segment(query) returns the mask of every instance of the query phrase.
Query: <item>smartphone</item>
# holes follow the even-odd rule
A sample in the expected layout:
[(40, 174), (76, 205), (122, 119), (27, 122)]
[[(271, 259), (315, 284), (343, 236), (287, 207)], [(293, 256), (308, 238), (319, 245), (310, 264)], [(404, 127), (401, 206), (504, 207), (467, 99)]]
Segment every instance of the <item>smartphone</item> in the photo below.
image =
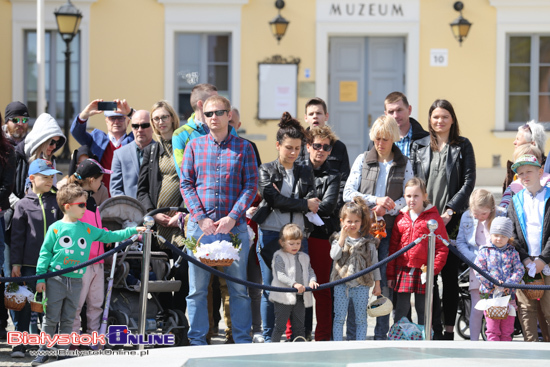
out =
[(117, 107), (117, 103), (115, 102), (98, 102), (98, 110), (109, 111), (116, 111)]

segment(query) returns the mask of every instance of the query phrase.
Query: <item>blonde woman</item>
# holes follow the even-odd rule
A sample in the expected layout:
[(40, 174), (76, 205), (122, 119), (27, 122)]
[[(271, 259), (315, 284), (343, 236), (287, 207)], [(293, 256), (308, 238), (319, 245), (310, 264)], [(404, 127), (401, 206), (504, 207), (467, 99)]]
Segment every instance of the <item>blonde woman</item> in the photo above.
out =
[[(399, 128), (395, 119), (391, 116), (383, 115), (378, 118), (371, 129), (369, 135), (374, 144), (374, 148), (358, 156), (353, 165), (344, 189), (344, 202), (352, 201), (354, 197), (358, 196), (362, 197), (371, 209), (375, 212), (378, 217), (383, 217), (386, 223), (387, 236), (381, 240), (378, 249), (378, 261), (385, 259), (389, 252), (389, 242), (394, 221), (399, 212), (405, 205), (405, 200), (403, 196), (405, 183), (413, 177), (413, 169), (408, 159), (394, 143), (400, 140)], [(389, 327), (389, 315), (378, 318), (375, 329), (374, 340), (386, 340)], [(385, 264), (380, 268), (381, 276), (381, 285), (383, 294), (388, 296), (392, 290), (388, 289)]]
[[(143, 158), (138, 183), (137, 199), (143, 204), (148, 212), (154, 209), (164, 207), (180, 207), (184, 201), (180, 192), (180, 181), (177, 174), (173, 156), (172, 136), (175, 129), (179, 127), (180, 120), (174, 108), (167, 101), (159, 101), (153, 105), (150, 112), (152, 129), (157, 142), (153, 142), (143, 149)], [(158, 233), (173, 244), (179, 247), (183, 246), (184, 235), (178, 224), (180, 212), (165, 212), (154, 216)], [(178, 271), (175, 275), (175, 279), (183, 281), (180, 291), (174, 293), (174, 297), (169, 293), (163, 293), (160, 300), (165, 308), (177, 308), (186, 313), (186, 298), (188, 291), (187, 261), (183, 261)], [(163, 251), (175, 259), (176, 255), (159, 243)]]

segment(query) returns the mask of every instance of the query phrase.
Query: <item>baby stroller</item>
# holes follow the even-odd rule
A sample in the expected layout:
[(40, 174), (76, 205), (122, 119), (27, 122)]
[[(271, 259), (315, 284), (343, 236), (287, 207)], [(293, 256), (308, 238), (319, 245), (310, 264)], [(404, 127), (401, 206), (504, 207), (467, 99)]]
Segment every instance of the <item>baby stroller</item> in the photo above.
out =
[[(151, 298), (147, 300), (146, 327), (146, 333), (174, 334), (175, 345), (181, 346), (188, 345), (187, 331), (189, 327), (187, 319), (182, 311), (177, 309), (164, 309), (158, 299), (158, 293), (165, 292), (177, 292), (181, 286), (181, 281), (168, 281), (167, 276), (171, 270), (170, 260), (167, 254), (163, 252), (151, 252), (150, 273), (148, 288)], [(141, 278), (142, 246), (141, 242), (135, 242), (118, 255), (116, 261), (116, 269), (113, 279), (113, 288), (109, 308), (109, 314), (106, 325), (126, 325), (130, 331), (137, 332), (139, 323), (139, 299), (141, 288), (139, 280)], [(116, 230), (127, 227), (141, 225), (146, 211), (142, 204), (135, 199), (127, 196), (118, 196), (106, 200), (100, 207), (103, 225), (110, 230)]]
[[(457, 311), (457, 318), (455, 327), (460, 337), (469, 340), (470, 336), (469, 324), (471, 309), (471, 299), (469, 289), (469, 266), (458, 276), (459, 290), (459, 301)], [(484, 316), (482, 322), (481, 335), (483, 340), (487, 340), (486, 333), (486, 321)]]

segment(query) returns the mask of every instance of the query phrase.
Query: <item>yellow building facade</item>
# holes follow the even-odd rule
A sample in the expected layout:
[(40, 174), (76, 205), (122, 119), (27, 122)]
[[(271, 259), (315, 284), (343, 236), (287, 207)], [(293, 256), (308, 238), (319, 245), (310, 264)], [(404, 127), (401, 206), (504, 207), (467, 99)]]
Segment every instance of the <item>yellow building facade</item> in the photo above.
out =
[[(74, 42), (71, 94), (75, 115), (92, 99), (126, 98), (135, 109), (148, 109), (159, 99), (169, 100), (183, 116), (189, 113), (188, 94), (194, 83), (212, 82), (240, 109), (245, 135), (256, 142), (264, 162), (275, 159), (276, 115), (287, 108), (303, 122), (304, 105), (309, 98), (319, 96), (329, 104), (329, 122), (348, 148), (351, 162), (367, 146), (369, 124), (383, 112), (383, 97), (394, 90), (404, 91), (413, 109), (411, 114), (427, 129), (428, 109), (436, 98), (448, 99), (454, 105), (462, 134), (473, 142), (479, 172), (487, 172), (480, 184), (498, 184), (502, 176), (490, 174), (512, 156), (515, 133), (520, 125), (531, 119), (550, 123), (550, 20), (550, 0), (463, 0), (463, 17), (473, 24), (462, 45), (454, 38), (449, 25), (459, 14), (453, 8), (454, 0), (286, 0), (281, 15), (291, 23), (279, 44), (271, 32), (269, 22), (278, 14), (273, 0), (71, 0), (83, 14), (79, 37)], [(36, 72), (33, 68), (36, 32), (36, 0), (0, 0), (0, 27), (2, 56), (0, 63), (0, 104), (2, 110), (11, 100), (20, 100), (28, 104), (36, 115)], [(54, 10), (66, 2), (45, 0), (47, 70), (46, 74), (48, 110), (62, 124), (63, 98), (63, 44), (57, 40)], [(96, 115), (89, 123), (90, 127), (106, 128), (103, 119)], [(77, 148), (73, 139), (70, 148)]]

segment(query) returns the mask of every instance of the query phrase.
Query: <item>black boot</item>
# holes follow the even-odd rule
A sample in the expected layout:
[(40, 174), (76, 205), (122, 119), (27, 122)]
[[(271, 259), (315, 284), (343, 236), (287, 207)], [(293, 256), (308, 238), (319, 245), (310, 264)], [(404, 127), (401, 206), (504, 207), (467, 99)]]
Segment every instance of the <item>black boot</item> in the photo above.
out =
[(443, 335), (443, 340), (452, 340), (450, 341), (454, 340), (454, 332), (449, 332), (445, 331)]

